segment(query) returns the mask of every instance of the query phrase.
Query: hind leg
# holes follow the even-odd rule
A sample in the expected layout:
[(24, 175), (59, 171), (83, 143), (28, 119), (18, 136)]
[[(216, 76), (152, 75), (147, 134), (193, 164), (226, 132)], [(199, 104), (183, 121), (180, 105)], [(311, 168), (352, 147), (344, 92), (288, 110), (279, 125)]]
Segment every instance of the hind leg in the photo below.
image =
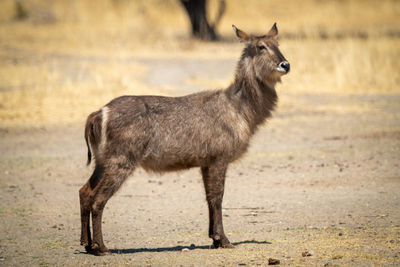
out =
[(90, 186), (88, 181), (79, 191), (80, 201), (81, 224), (81, 236), (80, 241), (81, 245), (85, 247), (86, 251), (90, 250), (92, 243), (90, 229), (90, 190), (91, 192)]
[(107, 202), (112, 196), (120, 187), (127, 177), (132, 173), (133, 169), (132, 167), (124, 167), (120, 164), (116, 163), (112, 168), (105, 169), (103, 175), (101, 179), (96, 186), (93, 191), (93, 196), (91, 200), (91, 207), (93, 230), (93, 240), (91, 246), (91, 253), (98, 255), (105, 255), (110, 253), (107, 247), (104, 245), (102, 231), (102, 217), (104, 208)]
[(98, 182), (101, 178), (102, 174), (102, 167), (96, 166), (95, 170), (88, 181), (79, 191), (80, 204), (81, 222), (81, 235), (80, 242), (85, 248), (88, 253), (92, 252), (91, 251), (92, 242), (90, 230), (90, 220), (92, 197), (93, 193), (93, 189)]
[(80, 202), (81, 226), (81, 236), (80, 241), (81, 245), (85, 246), (86, 251), (87, 249), (91, 247), (90, 221), (90, 188), (89, 183), (87, 183), (79, 190)]

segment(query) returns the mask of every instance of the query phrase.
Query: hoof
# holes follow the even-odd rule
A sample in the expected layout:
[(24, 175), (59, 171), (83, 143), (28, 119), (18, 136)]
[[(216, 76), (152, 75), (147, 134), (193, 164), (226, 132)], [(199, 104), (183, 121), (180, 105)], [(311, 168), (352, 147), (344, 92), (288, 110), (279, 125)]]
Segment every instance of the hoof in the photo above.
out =
[(91, 254), (97, 256), (101, 256), (110, 255), (111, 253), (105, 246), (101, 247), (100, 247), (96, 244), (92, 244), (92, 246), (85, 246), (85, 249), (88, 254)]
[(99, 256), (103, 256), (110, 255), (112, 254), (108, 249), (104, 251), (96, 250), (98, 251), (95, 251), (94, 255)]
[(85, 248), (86, 252), (89, 254), (93, 254), (93, 251), (90, 245), (86, 245)]
[(231, 249), (235, 247), (228, 241), (224, 242), (221, 242), (221, 240), (214, 240), (213, 245), (213, 247), (217, 249), (218, 248), (231, 248)]

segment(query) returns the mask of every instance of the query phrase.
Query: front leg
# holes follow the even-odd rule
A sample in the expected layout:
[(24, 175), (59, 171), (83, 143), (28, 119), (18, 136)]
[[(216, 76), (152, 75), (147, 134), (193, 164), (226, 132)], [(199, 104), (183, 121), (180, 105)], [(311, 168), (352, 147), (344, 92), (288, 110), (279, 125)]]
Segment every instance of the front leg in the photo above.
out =
[(225, 178), (227, 168), (227, 164), (223, 162), (215, 162), (207, 166), (201, 168), (203, 180), (205, 188), (207, 201), (209, 210), (209, 235), (213, 240), (213, 244), (215, 248), (233, 248), (233, 247), (228, 239), (225, 235), (223, 227), (222, 216), (222, 201), (224, 192), (224, 188)]

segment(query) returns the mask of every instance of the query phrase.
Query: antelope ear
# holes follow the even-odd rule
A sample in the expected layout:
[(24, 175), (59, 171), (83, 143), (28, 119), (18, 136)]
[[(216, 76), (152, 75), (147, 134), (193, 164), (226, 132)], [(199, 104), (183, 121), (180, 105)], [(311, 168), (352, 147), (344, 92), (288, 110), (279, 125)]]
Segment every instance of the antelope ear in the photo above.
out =
[(234, 31), (238, 38), (239, 38), (244, 41), (248, 41), (250, 40), (250, 36), (243, 31), (239, 29), (234, 25), (232, 25), (232, 27)]
[(277, 25), (275, 22), (274, 25), (272, 27), (269, 31), (267, 35), (273, 38), (277, 36), (278, 34), (278, 30)]

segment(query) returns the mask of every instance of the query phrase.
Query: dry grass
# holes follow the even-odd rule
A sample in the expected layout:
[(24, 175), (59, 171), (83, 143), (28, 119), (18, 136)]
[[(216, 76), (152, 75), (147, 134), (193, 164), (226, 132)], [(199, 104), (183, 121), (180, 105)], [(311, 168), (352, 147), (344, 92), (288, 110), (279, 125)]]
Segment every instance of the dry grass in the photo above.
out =
[(281, 1), (268, 1), (248, 0), (244, 3), (240, 0), (228, 0), (227, 16), (223, 20), (221, 27), (221, 31), (225, 34), (230, 34), (230, 24), (234, 23), (238, 25), (242, 25), (252, 31), (264, 32), (269, 25), (263, 25), (269, 22), (276, 21), (281, 25), (285, 25), (285, 32), (296, 34), (302, 33), (309, 37), (318, 37), (322, 33), (329, 35), (347, 33), (364, 32), (374, 36), (378, 36), (385, 32), (394, 31), (398, 31), (398, 27), (400, 10), (400, 3), (397, 1), (352, 0), (334, 1), (315, 0), (299, 1), (295, 0)]
[[(30, 15), (26, 21), (18, 22), (14, 20), (14, 0), (0, 2), (0, 110), (0, 127), (44, 125), (82, 122), (88, 113), (104, 104), (112, 98), (122, 94), (148, 94), (152, 93), (175, 94), (170, 88), (156, 88), (148, 84), (143, 77), (151, 73), (145, 66), (129, 59), (141, 57), (159, 58), (210, 57), (237, 58), (242, 44), (227, 42), (209, 44), (188, 39), (189, 34), (187, 20), (178, 2), (173, 0), (131, 1), (118, 0), (80, 1), (57, 1), (41, 0), (23, 1)], [(400, 1), (311, 1), (268, 2), (252, 0), (247, 1), (231, 0), (227, 2), (227, 11), (218, 30), (227, 39), (232, 39), (231, 22), (251, 32), (263, 32), (276, 20), (279, 24), (282, 36), (303, 36), (303, 39), (283, 39), (281, 48), (293, 67), (292, 73), (286, 77), (281, 88), (292, 93), (400, 93), (400, 38), (387, 35), (400, 32)], [(189, 79), (187, 83), (211, 87), (227, 85), (231, 80)], [(216, 1), (210, 1), (210, 16), (215, 15)], [(363, 39), (353, 38), (359, 33), (366, 34), (369, 38)], [(342, 34), (344, 39), (331, 38)]]
[(293, 72), (285, 78), (285, 87), (292, 92), (327, 93), (400, 93), (400, 74), (396, 71), (400, 66), (400, 39), (393, 39), (383, 38), (378, 40), (374, 39), (360, 40), (354, 39), (319, 41), (312, 40), (298, 41), (285, 41), (282, 45), (282, 49), (293, 67)]

